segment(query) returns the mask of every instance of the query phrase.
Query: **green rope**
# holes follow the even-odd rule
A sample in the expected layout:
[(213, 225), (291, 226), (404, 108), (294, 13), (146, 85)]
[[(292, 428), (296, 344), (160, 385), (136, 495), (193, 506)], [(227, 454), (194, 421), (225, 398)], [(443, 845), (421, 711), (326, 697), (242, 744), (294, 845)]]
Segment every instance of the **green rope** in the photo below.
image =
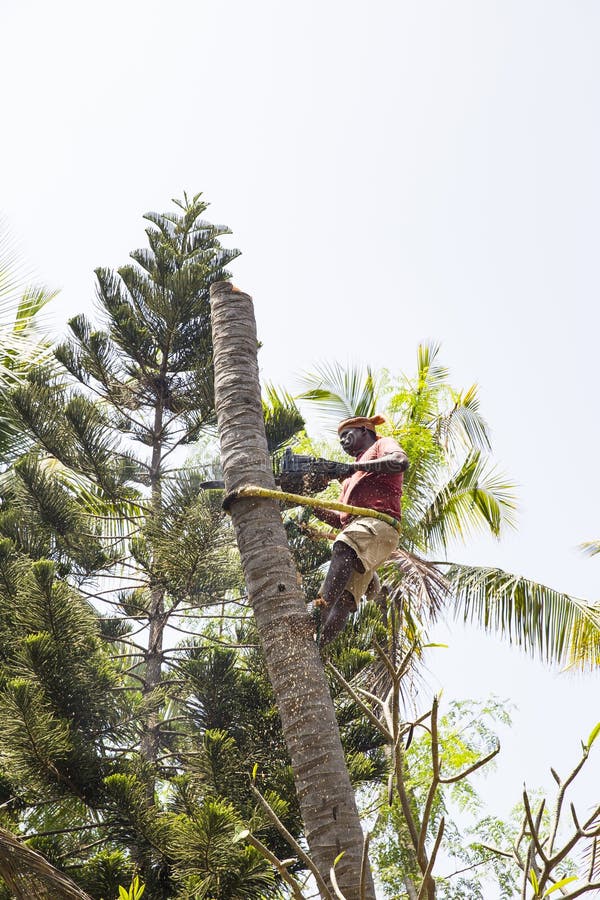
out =
[(253, 485), (247, 485), (236, 490), (227, 495), (223, 503), (223, 508), (227, 510), (232, 502), (242, 498), (258, 497), (308, 507), (315, 507), (348, 514), (353, 516), (368, 517), (376, 518), (392, 526), (400, 533), (401, 529), (401, 523), (393, 517), (383, 512), (367, 508), (353, 506), (335, 501), (316, 500), (308, 497)]

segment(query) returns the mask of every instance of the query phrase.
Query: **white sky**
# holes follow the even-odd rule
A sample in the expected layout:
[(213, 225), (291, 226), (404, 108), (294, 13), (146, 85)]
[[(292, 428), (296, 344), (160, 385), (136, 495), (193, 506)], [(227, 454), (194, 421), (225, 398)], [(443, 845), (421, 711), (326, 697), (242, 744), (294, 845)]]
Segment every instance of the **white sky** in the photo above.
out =
[[(499, 544), (481, 540), (455, 556), (465, 561), (498, 565), (588, 599), (597, 599), (600, 561), (582, 559), (577, 544), (600, 536), (597, 449), (600, 437), (596, 405), (599, 271), (600, 160), (600, 5), (592, 0), (484, 0), (267, 2), (186, 0), (109, 0), (95, 5), (66, 0), (0, 0), (0, 67), (3, 133), (0, 145), (0, 209), (41, 281), (62, 291), (54, 311), (58, 327), (79, 310), (91, 310), (94, 266), (124, 264), (130, 250), (143, 244), (143, 212), (169, 209), (169, 198), (201, 190), (212, 205), (206, 217), (230, 226), (243, 255), (234, 265), (234, 280), (255, 297), (264, 378), (293, 386), (296, 375), (321, 360), (353, 360), (412, 372), (419, 340), (437, 340), (457, 386), (479, 383), (483, 410), (492, 426), (497, 460), (520, 485), (520, 531)], [(433, 661), (432, 686), (445, 685), (445, 697), (495, 692), (519, 703), (516, 726), (505, 738), (504, 762), (487, 790), (502, 805), (518, 799), (522, 780), (540, 784), (550, 763), (565, 770), (600, 715), (598, 676), (574, 679), (554, 674), (476, 634), (449, 637), (452, 647)]]

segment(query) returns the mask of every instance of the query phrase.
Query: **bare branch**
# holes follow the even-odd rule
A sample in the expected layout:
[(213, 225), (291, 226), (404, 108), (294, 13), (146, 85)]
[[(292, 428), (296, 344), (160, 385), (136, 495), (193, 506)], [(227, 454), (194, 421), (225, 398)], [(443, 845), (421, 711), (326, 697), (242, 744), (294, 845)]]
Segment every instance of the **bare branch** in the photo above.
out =
[(591, 891), (600, 889), (600, 882), (596, 882), (594, 883), (589, 883), (563, 896), (563, 900), (571, 900), (584, 894)]
[(438, 700), (435, 696), (431, 712), (431, 744), (432, 772), (431, 781), (423, 810), (418, 844), (417, 849), (417, 853), (420, 863), (424, 858), (425, 842), (434, 799), (440, 782), (439, 751), (439, 744), (437, 720), (438, 704)]
[(337, 681), (341, 684), (354, 701), (359, 707), (374, 727), (391, 743), (393, 739), (392, 735), (384, 725), (373, 713), (361, 699), (351, 686), (333, 664), (329, 662), (326, 667), (333, 675)]
[(559, 787), (553, 818), (553, 823), (549, 846), (549, 853), (552, 854), (557, 833), (565, 794), (566, 790), (580, 771), (588, 758), (589, 752), (589, 748), (584, 745), (581, 759), (564, 781), (562, 781), (556, 776)]
[(257, 849), (276, 869), (279, 873), (281, 877), (290, 887), (292, 892), (292, 896), (298, 900), (304, 900), (300, 884), (287, 870), (285, 864), (276, 857), (260, 840), (250, 833), (243, 837), (249, 843)]
[(422, 884), (418, 896), (417, 900), (423, 900), (428, 885), (428, 881), (431, 876), (431, 872), (433, 868), (445, 828), (445, 820), (442, 816), (438, 830), (438, 832), (435, 843), (432, 850), (430, 860), (424, 875)]
[(486, 756), (477, 761), (472, 765), (458, 774), (454, 776), (447, 778), (440, 777), (440, 782), (444, 784), (452, 784), (464, 779), (477, 770), (483, 767), (495, 757), (500, 751), (500, 744), (498, 743), (496, 748)]
[(266, 799), (265, 799), (252, 782), (250, 786), (261, 807), (275, 826), (282, 836), (292, 848), (299, 858), (311, 872), (315, 879), (324, 900), (333, 900), (331, 893), (311, 858), (303, 849), (285, 827)]
[(533, 843), (545, 866), (548, 864), (548, 858), (545, 853), (539, 838), (539, 826), (545, 805), (545, 801), (542, 800), (536, 818), (536, 822), (534, 822), (527, 792), (523, 790), (523, 799), (525, 811)]

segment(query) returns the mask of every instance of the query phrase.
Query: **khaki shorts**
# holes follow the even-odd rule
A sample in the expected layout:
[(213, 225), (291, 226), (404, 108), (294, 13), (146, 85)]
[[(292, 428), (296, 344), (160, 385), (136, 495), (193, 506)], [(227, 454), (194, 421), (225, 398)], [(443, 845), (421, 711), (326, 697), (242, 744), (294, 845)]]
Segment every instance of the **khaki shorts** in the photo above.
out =
[(356, 603), (357, 607), (367, 588), (376, 570), (398, 546), (400, 535), (394, 527), (376, 518), (370, 517), (358, 517), (349, 522), (336, 537), (335, 542), (341, 541), (349, 546), (354, 550), (365, 569), (364, 574), (354, 570), (346, 588), (352, 595)]

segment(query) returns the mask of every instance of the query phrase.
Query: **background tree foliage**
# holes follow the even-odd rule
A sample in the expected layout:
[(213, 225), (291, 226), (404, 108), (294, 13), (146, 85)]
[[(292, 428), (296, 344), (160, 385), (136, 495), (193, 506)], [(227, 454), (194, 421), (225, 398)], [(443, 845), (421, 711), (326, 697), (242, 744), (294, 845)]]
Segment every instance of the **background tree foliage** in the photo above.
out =
[[(302, 829), (280, 725), (248, 607), (233, 537), (218, 491), (200, 491), (200, 483), (219, 474), (215, 456), (208, 290), (238, 253), (219, 243), (228, 230), (203, 220), (206, 205), (199, 195), (176, 203), (174, 212), (146, 215), (148, 245), (119, 270), (96, 270), (100, 324), (78, 316), (70, 322), (71, 337), (50, 360), (32, 325), (48, 297), (44, 291), (8, 290), (5, 355), (0, 372), (0, 624), (0, 823), (77, 882), (95, 900), (114, 898), (138, 873), (151, 898), (260, 898), (285, 893), (279, 873), (239, 835), (247, 830), (281, 860), (291, 852), (252, 790), (257, 787), (295, 839)], [(420, 669), (431, 623), (444, 607), (496, 631), (542, 659), (592, 666), (600, 658), (598, 609), (509, 573), (452, 562), (447, 554), (479, 528), (498, 536), (514, 522), (513, 486), (491, 465), (489, 429), (480, 413), (476, 388), (454, 390), (433, 346), (418, 350), (416, 374), (405, 377), (328, 365), (308, 376), (303, 396), (331, 425), (350, 414), (388, 413), (387, 433), (397, 436), (412, 461), (405, 485), (402, 546), (382, 572), (383, 591), (360, 611), (330, 649), (328, 669), (350, 773), (376, 834), (381, 881), (392, 886), (401, 866), (419, 878), (419, 867), (395, 800), (386, 805), (392, 760), (382, 732), (332, 673), (332, 666), (359, 697), (386, 697), (391, 678), (377, 646), (401, 673), (402, 727), (416, 739), (405, 760), (406, 785), (418, 813), (428, 778), (427, 741), (411, 727), (422, 707)], [(339, 447), (308, 439), (296, 401), (288, 392), (269, 387), (263, 401), (269, 448), (275, 455), (285, 447), (339, 457)], [(330, 555), (330, 535), (304, 511), (284, 512), (287, 532), (309, 600), (315, 598)], [(456, 742), (452, 709), (442, 726), (445, 751), (460, 765), (481, 745)], [(447, 850), (473, 862), (476, 845), (463, 852), (457, 831), (446, 830)], [(427, 840), (430, 850), (447, 796), (437, 796)], [(438, 887), (449, 898), (468, 887), (451, 881)], [(496, 860), (496, 877), (507, 886), (514, 876)], [(302, 881), (305, 867), (296, 860), (288, 869)], [(475, 874), (468, 884), (474, 898), (480, 888)], [(185, 454), (191, 445), (197, 452), (191, 464)]]
[(0, 354), (0, 470), (4, 470), (8, 464), (23, 447), (23, 435), (8, 398), (9, 392), (24, 379), (32, 366), (48, 360), (51, 352), (50, 342), (42, 336), (44, 308), (58, 293), (28, 283), (28, 278), (6, 225), (0, 219), (0, 340), (2, 348)]
[(23, 832), (50, 862), (67, 872), (94, 897), (113, 897), (137, 870), (150, 896), (259, 896), (276, 884), (272, 869), (253, 848), (232, 841), (236, 831), (247, 820), (277, 848), (281, 843), (269, 823), (261, 823), (246, 776), (256, 762), (266, 761), (262, 781), (288, 827), (298, 834), (299, 823), (279, 724), (251, 625), (246, 621), (246, 601), (229, 525), (216, 495), (198, 489), (210, 465), (186, 468), (184, 448), (214, 426), (208, 287), (227, 276), (226, 266), (238, 253), (219, 244), (227, 229), (202, 220), (206, 205), (198, 196), (176, 203), (174, 213), (146, 215), (148, 248), (132, 253), (132, 262), (116, 271), (97, 269), (97, 295), (103, 322), (97, 327), (81, 315), (70, 321), (71, 339), (55, 350), (57, 365), (31, 367), (26, 380), (11, 386), (11, 415), (17, 416), (30, 447), (5, 474), (0, 512), (0, 616), (5, 627), (0, 676), (0, 767), (3, 783), (3, 823)]

